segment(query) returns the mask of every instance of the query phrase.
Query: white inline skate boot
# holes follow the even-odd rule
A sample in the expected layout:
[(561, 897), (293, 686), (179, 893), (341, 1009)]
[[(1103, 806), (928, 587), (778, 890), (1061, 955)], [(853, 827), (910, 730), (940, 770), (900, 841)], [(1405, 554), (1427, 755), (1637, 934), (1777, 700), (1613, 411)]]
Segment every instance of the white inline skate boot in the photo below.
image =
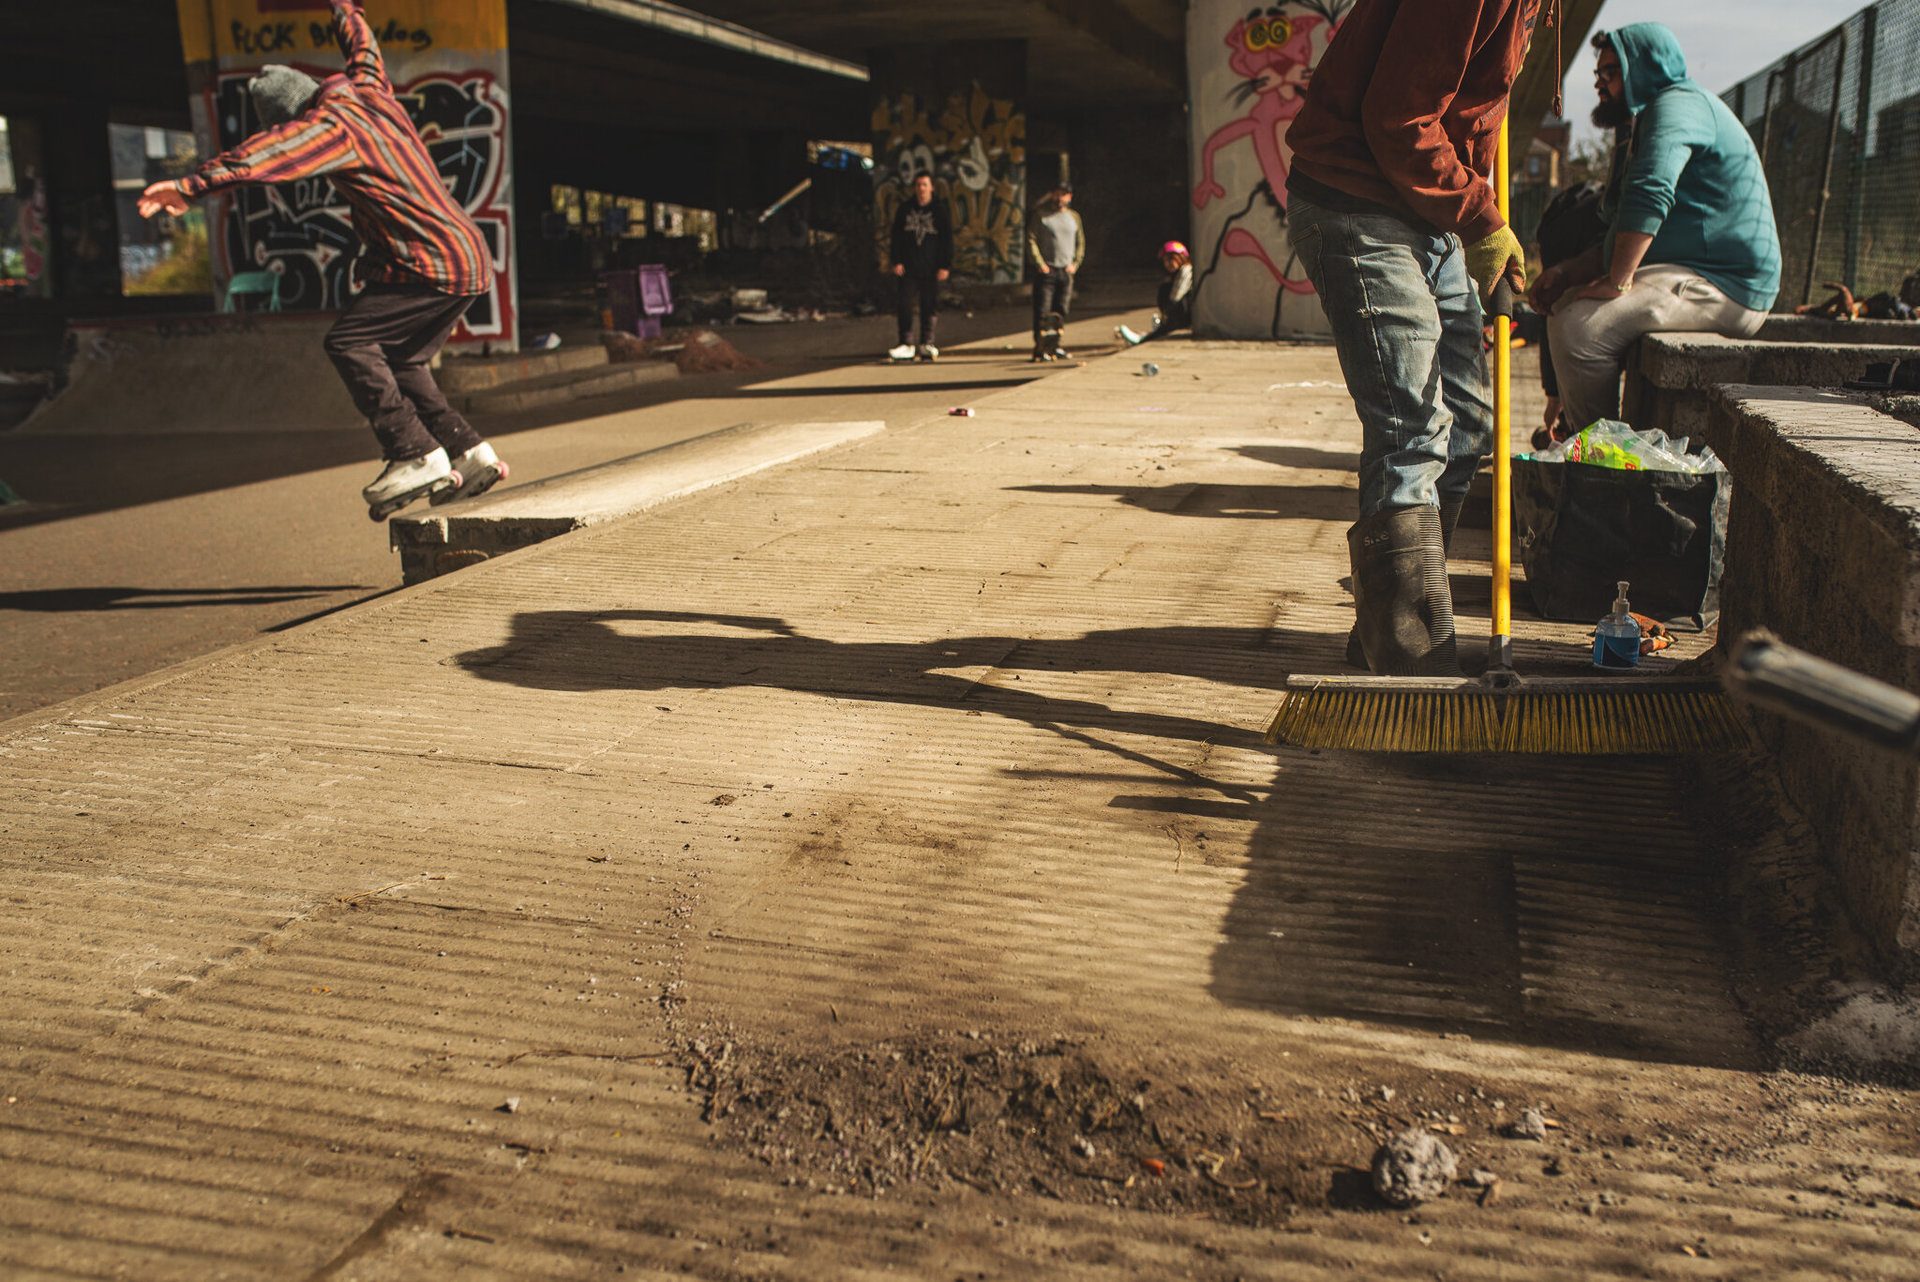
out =
[(912, 344), (902, 343), (890, 349), (887, 354), (889, 360), (896, 362), (910, 362), (915, 359), (916, 350)]
[(420, 498), (459, 487), (463, 481), (460, 474), (453, 469), (444, 448), (437, 448), (428, 454), (412, 459), (388, 461), (375, 481), (363, 488), (363, 497), (368, 505), (370, 519), (379, 522)]
[(453, 471), (461, 479), (455, 487), (430, 494), (429, 502), (436, 506), (484, 494), (509, 476), (509, 468), (506, 462), (500, 459), (489, 442), (483, 441), (452, 460)]
[(917, 358), (921, 361), (931, 363), (937, 361), (939, 356), (939, 349), (931, 344), (922, 344), (917, 349)]

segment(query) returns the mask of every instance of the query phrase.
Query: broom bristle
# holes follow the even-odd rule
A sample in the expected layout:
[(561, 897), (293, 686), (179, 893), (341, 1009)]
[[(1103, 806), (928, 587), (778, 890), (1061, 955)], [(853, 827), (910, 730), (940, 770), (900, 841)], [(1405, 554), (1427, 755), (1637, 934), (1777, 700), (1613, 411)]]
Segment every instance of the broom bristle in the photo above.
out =
[(1694, 688), (1662, 690), (1649, 685), (1587, 691), (1530, 691), (1523, 686), (1510, 691), (1365, 689), (1329, 683), (1286, 692), (1267, 732), (1266, 740), (1305, 748), (1398, 753), (1516, 753), (1586, 755), (1683, 754), (1734, 750), (1748, 743), (1746, 725), (1722, 692)]

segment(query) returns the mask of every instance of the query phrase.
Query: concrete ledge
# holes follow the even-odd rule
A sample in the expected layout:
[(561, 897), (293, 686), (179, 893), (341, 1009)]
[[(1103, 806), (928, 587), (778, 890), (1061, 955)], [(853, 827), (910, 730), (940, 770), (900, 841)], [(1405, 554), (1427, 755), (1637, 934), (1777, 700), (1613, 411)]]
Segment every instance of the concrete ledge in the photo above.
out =
[[(1643, 337), (1629, 356), (1622, 413), (1636, 426), (1658, 428), (1676, 436), (1701, 437), (1708, 429), (1710, 389), (1723, 384), (1794, 387), (1836, 387), (1862, 376), (1871, 362), (1920, 357), (1920, 326), (1894, 322), (1859, 322), (1861, 326), (1873, 324), (1903, 325), (1904, 344), (1896, 344), (1883, 334), (1878, 341), (1782, 341), (1763, 338), (1739, 339), (1707, 333), (1656, 333)], [(1805, 333), (1805, 329), (1788, 329), (1786, 333)]]
[[(1878, 412), (1865, 396), (1805, 389), (1728, 386), (1713, 392), (1709, 439), (1736, 481), (1722, 594), (1722, 635), (1731, 636), (1756, 626), (1770, 627), (1790, 643), (1906, 689), (1920, 692), (1920, 431)], [(1920, 964), (1920, 762), (1772, 717), (1757, 717), (1763, 737), (1778, 756), (1782, 784), (1814, 825), (1852, 914), (1875, 945), (1903, 970)]]
[(491, 357), (451, 355), (442, 360), (436, 371), (436, 382), (448, 394), (486, 391), (512, 383), (573, 371), (603, 367), (609, 363), (605, 348), (596, 343), (590, 346), (564, 347), (549, 351), (526, 351)]
[(403, 582), (411, 584), (576, 530), (631, 516), (676, 498), (876, 434), (885, 429), (883, 420), (786, 424), (744, 424), (524, 486), (512, 486), (472, 501), (389, 520), (390, 544), (401, 553)]
[(464, 414), (510, 413), (620, 392), (638, 386), (679, 377), (679, 369), (668, 362), (639, 362), (608, 364), (604, 359), (596, 364), (584, 364), (543, 375), (472, 391), (448, 393), (449, 403)]
[(1810, 316), (1776, 315), (1764, 322), (1757, 339), (1766, 342), (1814, 342), (1874, 345), (1907, 345), (1920, 341), (1920, 322), (1892, 320), (1843, 320)]

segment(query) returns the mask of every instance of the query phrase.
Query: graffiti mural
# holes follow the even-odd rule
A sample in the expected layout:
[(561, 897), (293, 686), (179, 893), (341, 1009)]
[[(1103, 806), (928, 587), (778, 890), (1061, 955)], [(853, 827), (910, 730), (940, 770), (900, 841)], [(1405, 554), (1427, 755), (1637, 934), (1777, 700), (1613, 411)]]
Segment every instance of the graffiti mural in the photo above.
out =
[[(453, 337), (454, 343), (483, 341), (510, 346), (516, 343), (516, 290), (511, 199), (510, 100), (506, 82), (506, 0), (475, 0), (453, 7), (434, 0), (384, 0), (374, 28), (396, 95), (420, 132), (446, 186), (488, 238), (495, 275), (494, 288), (474, 302)], [(268, 187), (241, 187), (217, 198), (209, 212), (215, 227), (216, 289), (237, 271), (270, 270), (280, 274), (283, 307), (331, 309), (343, 306), (362, 287), (358, 271), (360, 248), (348, 207), (327, 178)], [(322, 80), (342, 70), (330, 23), (304, 14), (289, 18), (286, 0), (177, 0), (203, 155), (226, 149), (259, 129), (244, 85), (265, 62), (284, 63)]]
[(1197, 0), (1189, 11), (1189, 76), (1192, 87), (1194, 245), (1196, 269), (1196, 332), (1246, 339), (1325, 331), (1324, 317), (1291, 248), (1286, 219), (1286, 181), (1292, 157), (1285, 135), (1302, 108), (1313, 71), (1353, 0), (1299, 0), (1248, 10), (1244, 0)]
[(937, 198), (948, 201), (955, 236), (955, 276), (982, 282), (1015, 283), (1022, 279), (1025, 227), (1025, 116), (1010, 100), (994, 98), (977, 84), (949, 95), (934, 115), (916, 94), (904, 93), (877, 105), (872, 121), (875, 140), (875, 221), (878, 257), (884, 268), (893, 216), (919, 174), (933, 175)]

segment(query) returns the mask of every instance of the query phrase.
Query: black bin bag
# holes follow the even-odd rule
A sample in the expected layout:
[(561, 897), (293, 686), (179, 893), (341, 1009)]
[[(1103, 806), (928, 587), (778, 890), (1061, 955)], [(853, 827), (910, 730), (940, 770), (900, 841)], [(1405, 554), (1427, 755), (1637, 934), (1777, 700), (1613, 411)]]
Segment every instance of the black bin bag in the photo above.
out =
[(1591, 464), (1513, 459), (1515, 523), (1520, 537), (1527, 585), (1537, 612), (1549, 619), (1593, 623), (1610, 611), (1619, 580), (1629, 580), (1632, 608), (1677, 630), (1700, 631), (1717, 621), (1731, 485), (1727, 472), (1625, 471)]

